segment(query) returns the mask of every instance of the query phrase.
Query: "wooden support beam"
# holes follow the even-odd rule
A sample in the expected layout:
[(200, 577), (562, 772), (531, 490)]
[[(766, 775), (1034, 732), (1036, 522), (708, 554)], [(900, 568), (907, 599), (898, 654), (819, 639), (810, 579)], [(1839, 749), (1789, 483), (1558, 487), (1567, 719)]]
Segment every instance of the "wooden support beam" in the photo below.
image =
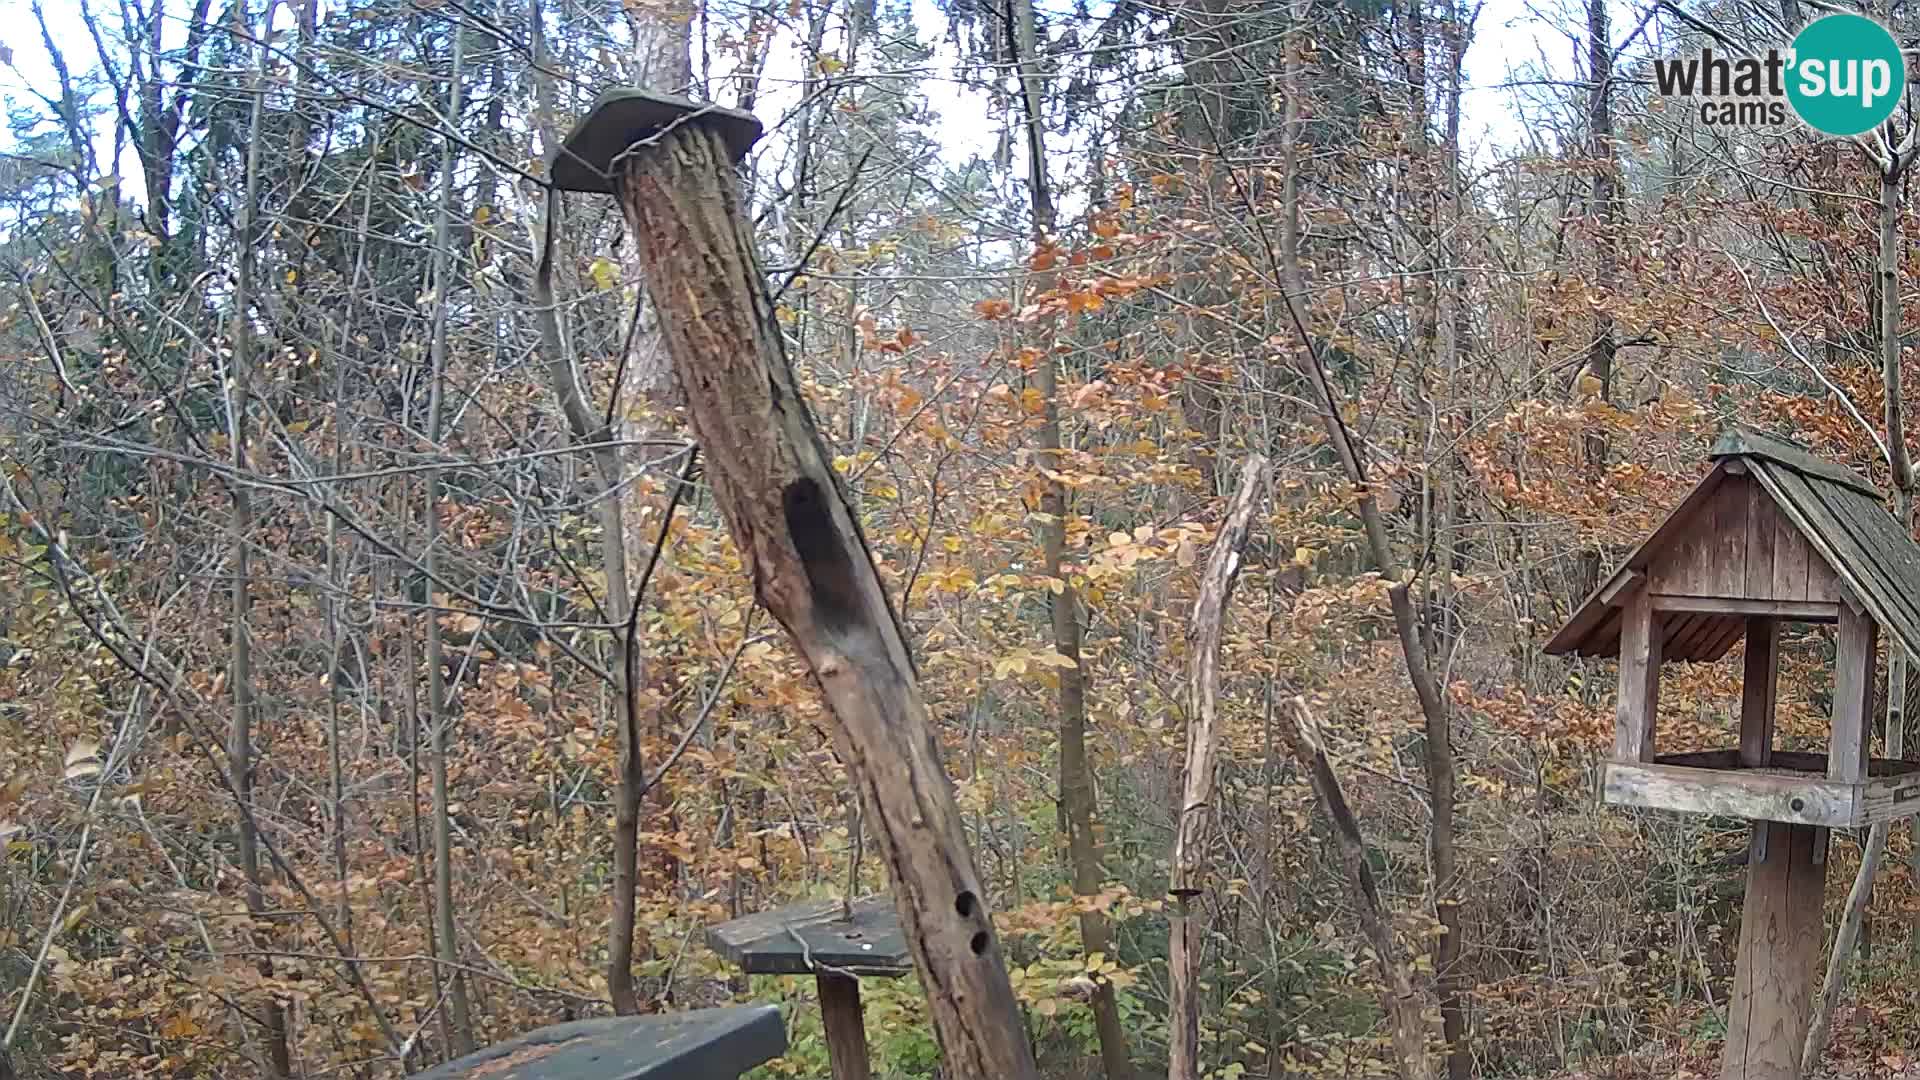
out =
[(1694, 596), (1653, 593), (1651, 599), (1654, 611), (1664, 613), (1686, 613), (1740, 616), (1766, 616), (1805, 622), (1830, 622), (1836, 620), (1842, 604), (1835, 601), (1780, 600)]
[(1842, 610), (1838, 627), (1828, 773), (1831, 780), (1858, 781), (1866, 776), (1869, 743), (1867, 719), (1873, 678), (1878, 626), (1871, 617), (1846, 608)]
[(1749, 865), (1735, 975), (1728, 1007), (1727, 1039), (1724, 1046), (1721, 1080), (1800, 1080), (1800, 1053), (1811, 1016), (1811, 1002), (1819, 976), (1823, 928), (1822, 911), (1825, 872), (1824, 847), (1826, 830), (1806, 825), (1754, 822), (1755, 845), (1764, 844), (1775, 856)]
[[(1751, 617), (1747, 620), (1741, 708), (1739, 762), (1744, 768), (1766, 767), (1772, 759), (1776, 709), (1778, 657), (1778, 620), (1765, 617)], [(1767, 830), (1756, 825), (1752, 830), (1749, 855), (1751, 864), (1764, 863), (1767, 857)]]
[(1747, 621), (1740, 724), (1740, 764), (1749, 768), (1766, 766), (1771, 758), (1774, 729), (1777, 680), (1778, 624), (1774, 618), (1750, 617)]
[(1599, 594), (1601, 602), (1608, 605), (1620, 605), (1637, 590), (1646, 585), (1646, 575), (1643, 570), (1636, 568), (1627, 568), (1620, 572), (1602, 587)]
[(1622, 624), (1614, 760), (1630, 762), (1651, 760), (1654, 749), (1653, 727), (1657, 711), (1660, 669), (1662, 657), (1661, 637), (1649, 595), (1645, 589), (1636, 589), (1626, 600)]
[(833, 1080), (871, 1080), (872, 1075), (862, 1009), (858, 977), (820, 970), (815, 977), (822, 1013), (824, 1030)]

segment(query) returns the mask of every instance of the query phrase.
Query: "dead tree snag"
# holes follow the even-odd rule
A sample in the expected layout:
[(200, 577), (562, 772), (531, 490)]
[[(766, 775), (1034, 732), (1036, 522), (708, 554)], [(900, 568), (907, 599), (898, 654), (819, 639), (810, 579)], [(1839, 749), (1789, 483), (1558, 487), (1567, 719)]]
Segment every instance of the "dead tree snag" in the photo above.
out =
[[(757, 598), (786, 628), (820, 685), (832, 718), (829, 727), (874, 828), (950, 1077), (1019, 1080), (1037, 1076), (1024, 1028), (905, 641), (865, 540), (797, 385), (778, 330), (731, 167), (756, 127), (745, 115), (627, 91), (604, 97), (564, 150), (577, 162), (601, 165), (619, 199), (660, 317), (663, 341), (682, 389), (715, 496), (753, 580)], [(608, 127), (616, 113), (628, 117), (625, 130)]]

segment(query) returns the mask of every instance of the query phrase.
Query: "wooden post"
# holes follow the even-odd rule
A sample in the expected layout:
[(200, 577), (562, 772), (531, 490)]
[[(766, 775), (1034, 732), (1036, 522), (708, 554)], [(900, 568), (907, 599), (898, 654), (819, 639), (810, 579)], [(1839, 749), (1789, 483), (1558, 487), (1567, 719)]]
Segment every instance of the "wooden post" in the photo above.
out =
[(737, 188), (724, 113), (686, 101), (669, 123), (623, 135), (628, 145), (607, 162), (661, 323), (662, 334), (720, 510), (754, 582), (757, 599), (783, 624), (823, 690), (833, 743), (864, 803), (929, 1007), (947, 1074), (958, 1080), (1033, 1080), (1037, 1074), (1021, 1014), (1002, 961), (993, 924), (906, 643), (860, 528), (792, 373)]
[(1749, 768), (1766, 767), (1771, 759), (1774, 730), (1777, 681), (1778, 623), (1774, 618), (1756, 616), (1747, 618), (1740, 729), (1740, 765)]
[(1826, 830), (1811, 826), (1773, 822), (1754, 822), (1754, 830), (1765, 832), (1766, 862), (1750, 862), (1734, 981), (1728, 1008), (1727, 1037), (1723, 1053), (1722, 1080), (1799, 1080), (1801, 1051), (1811, 1014), (1812, 997), (1820, 974), (1825, 866), (1823, 847)]
[(1867, 776), (1869, 733), (1867, 725), (1873, 679), (1878, 626), (1872, 617), (1844, 604), (1839, 611), (1828, 776), (1832, 779), (1858, 783)]
[[(1776, 711), (1778, 641), (1778, 621), (1770, 617), (1749, 617), (1747, 621), (1741, 707), (1739, 752), (1741, 767), (1762, 768), (1771, 763)], [(1768, 832), (1765, 822), (1750, 822), (1749, 866), (1766, 861)]]
[(1654, 751), (1654, 724), (1656, 719), (1662, 654), (1661, 622), (1656, 619), (1648, 590), (1643, 586), (1635, 588), (1624, 600), (1618, 673), (1619, 680), (1614, 761), (1651, 761)]
[(1219, 653), (1226, 608), (1234, 587), (1258, 502), (1269, 475), (1267, 458), (1254, 453), (1243, 466), (1238, 487), (1200, 580), (1189, 629), (1189, 670), (1187, 704), (1187, 748), (1171, 858), (1169, 892), (1176, 901), (1169, 918), (1169, 1080), (1200, 1080), (1199, 991), (1204, 910), (1196, 912), (1194, 899), (1202, 894), (1205, 876), (1203, 862), (1209, 838), (1218, 732)]
[(864, 1024), (858, 977), (836, 972), (820, 971), (815, 975), (833, 1080), (871, 1080), (871, 1068)]

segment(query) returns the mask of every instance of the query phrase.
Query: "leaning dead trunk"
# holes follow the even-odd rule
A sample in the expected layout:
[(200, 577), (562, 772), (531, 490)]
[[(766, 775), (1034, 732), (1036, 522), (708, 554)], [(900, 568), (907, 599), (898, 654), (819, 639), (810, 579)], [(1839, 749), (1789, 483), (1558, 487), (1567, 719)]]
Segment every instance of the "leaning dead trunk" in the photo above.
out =
[(1037, 1074), (959, 814), (904, 638), (857, 521), (794, 379), (754, 249), (722, 135), (697, 118), (670, 127), (624, 153), (613, 169), (625, 216), (660, 315), (663, 340), (682, 389), (712, 488), (762, 604), (784, 625), (823, 690), (835, 746), (865, 804), (923, 986), (948, 1076), (970, 1080), (1024, 1080)]
[(1267, 480), (1268, 460), (1257, 453), (1244, 464), (1239, 485), (1202, 576), (1189, 631), (1189, 673), (1187, 703), (1187, 745), (1181, 798), (1175, 814), (1175, 839), (1172, 851), (1170, 893), (1177, 899), (1169, 938), (1169, 1080), (1198, 1080), (1200, 1072), (1198, 987), (1203, 924), (1192, 909), (1194, 897), (1202, 895), (1203, 864), (1211, 823), (1211, 802), (1217, 744), (1218, 659), (1225, 612), (1236, 581), (1259, 493)]
[(1289, 707), (1276, 710), (1276, 720), (1282, 739), (1298, 764), (1309, 774), (1311, 785), (1322, 812), (1326, 815), (1361, 929), (1376, 958), (1382, 976), (1381, 1003), (1392, 1029), (1398, 1075), (1404, 1080), (1435, 1080), (1436, 1070), (1426, 1046), (1428, 1029), (1424, 996), (1417, 989), (1393, 939), (1389, 917), (1378, 892), (1361, 833), (1319, 735), (1317, 725), (1302, 699), (1295, 697)]

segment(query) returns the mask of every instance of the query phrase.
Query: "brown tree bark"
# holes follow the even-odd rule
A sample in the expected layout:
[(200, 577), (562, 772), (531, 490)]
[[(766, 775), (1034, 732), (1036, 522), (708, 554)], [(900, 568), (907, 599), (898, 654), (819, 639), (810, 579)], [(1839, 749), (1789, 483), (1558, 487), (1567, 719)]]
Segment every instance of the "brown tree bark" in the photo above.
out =
[[(1616, 346), (1614, 318), (1608, 306), (1617, 278), (1617, 243), (1614, 232), (1618, 218), (1617, 162), (1613, 142), (1612, 96), (1613, 56), (1606, 0), (1587, 0), (1587, 26), (1589, 79), (1589, 155), (1592, 160), (1588, 210), (1594, 225), (1594, 287), (1602, 296), (1596, 306), (1583, 381), (1586, 391), (1603, 402), (1612, 401)], [(1588, 484), (1598, 493), (1609, 468), (1610, 448), (1605, 430), (1591, 429), (1583, 438)], [(1582, 551), (1577, 594), (1584, 596), (1598, 586), (1605, 554), (1597, 544)]]
[(923, 986), (948, 1075), (967, 1080), (1032, 1080), (1037, 1074), (988, 908), (904, 637), (864, 538), (790, 368), (722, 137), (698, 120), (671, 128), (626, 155), (618, 170), (622, 207), (661, 316), (661, 329), (718, 504), (755, 583), (756, 596), (786, 629), (821, 687), (836, 748), (863, 800)]
[(1175, 838), (1172, 852), (1170, 893), (1177, 899), (1169, 939), (1169, 1080), (1197, 1080), (1201, 1074), (1198, 985), (1204, 912), (1192, 911), (1194, 897), (1202, 895), (1203, 866), (1211, 823), (1211, 803), (1217, 742), (1218, 660), (1225, 613), (1236, 581), (1260, 493), (1268, 481), (1269, 462), (1256, 453), (1242, 467), (1240, 482), (1202, 575), (1189, 630), (1189, 674), (1187, 692), (1187, 743), (1181, 799), (1175, 809)]

